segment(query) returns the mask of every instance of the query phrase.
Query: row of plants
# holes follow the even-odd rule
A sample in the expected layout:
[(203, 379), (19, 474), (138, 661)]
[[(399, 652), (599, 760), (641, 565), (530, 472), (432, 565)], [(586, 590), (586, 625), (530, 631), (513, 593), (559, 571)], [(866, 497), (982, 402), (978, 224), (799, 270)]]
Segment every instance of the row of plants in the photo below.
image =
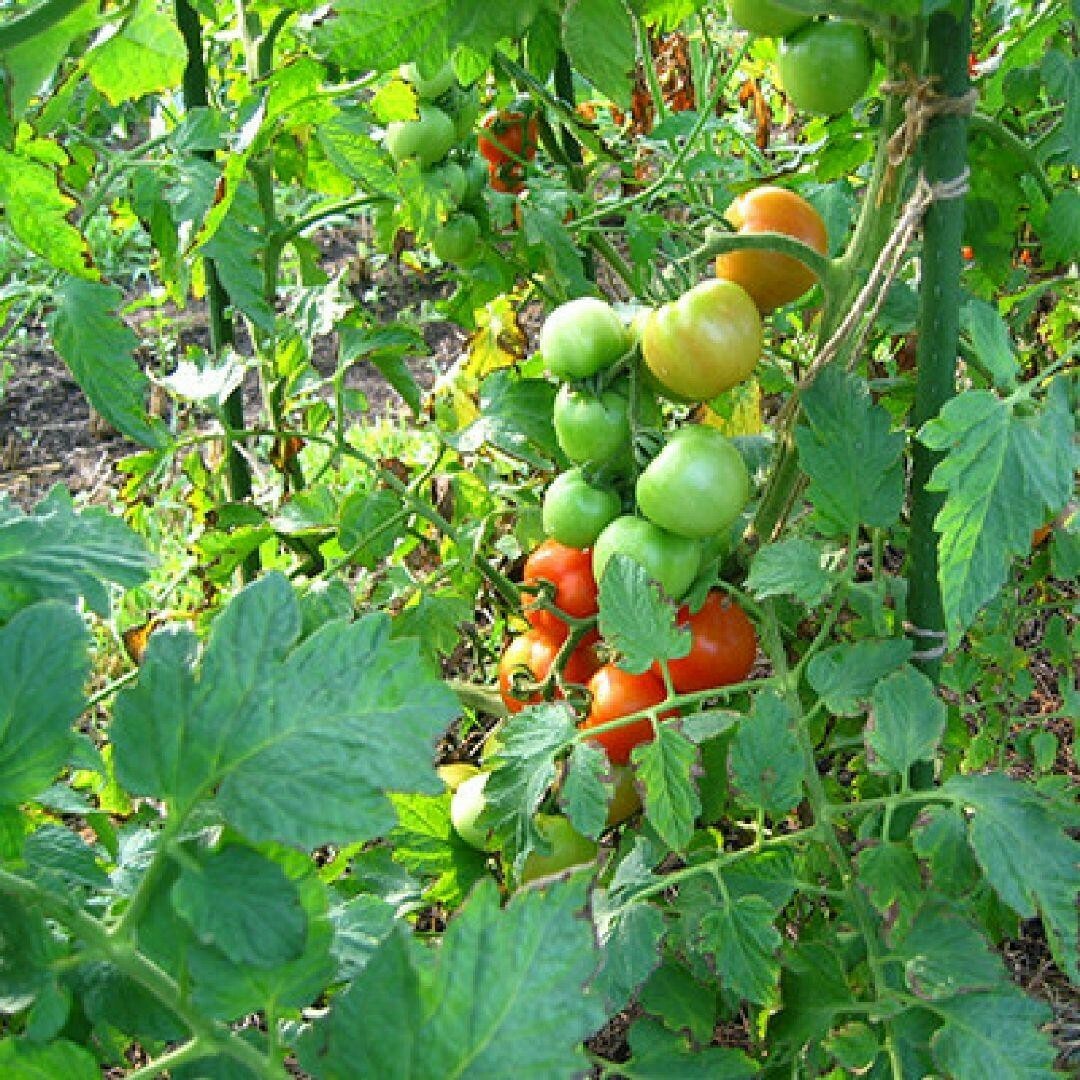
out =
[[(58, 488), (31, 509), (0, 495), (0, 1059), (6, 1075), (171, 1077), (546, 1076), (1054, 1076), (1070, 1065), (1050, 1036), (1051, 1009), (1012, 979), (1000, 949), (1036, 919), (1057, 979), (1079, 984), (1075, 776), (1068, 722), (1076, 713), (1076, 354), (1075, 31), (1067, 4), (920, 3), (541, 0), (520, 4), (429, 3), (100, 5), (47, 0), (8, 8), (0, 34), (0, 223), (11, 259), (0, 296), (5, 347), (43, 331), (95, 407), (141, 450), (122, 461), (113, 505), (88, 508)], [(424, 329), (437, 316), (469, 334), (460, 359), (432, 383), (423, 377)], [(383, 318), (379, 282), (404, 280), (435, 299)], [(361, 244), (359, 275), (323, 254), (329, 235)], [(401, 412), (377, 417), (364, 392), (379, 378), (398, 394)], [(206, 336), (180, 337), (187, 310), (205, 312)], [(146, 411), (150, 383), (172, 403), (165, 418)], [(135, 311), (153, 312), (148, 342), (128, 326)], [(1039, 651), (1016, 643), (1018, 624), (1034, 625)]]

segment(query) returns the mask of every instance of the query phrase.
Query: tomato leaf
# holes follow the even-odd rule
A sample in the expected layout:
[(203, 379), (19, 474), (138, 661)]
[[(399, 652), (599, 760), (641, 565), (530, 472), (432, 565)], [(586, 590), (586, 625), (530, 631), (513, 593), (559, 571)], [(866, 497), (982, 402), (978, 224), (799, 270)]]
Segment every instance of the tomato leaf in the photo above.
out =
[(897, 926), (905, 930), (926, 893), (917, 858), (909, 848), (899, 843), (884, 842), (873, 844), (862, 849), (855, 860), (857, 883), (867, 894), (872, 905), (881, 915), (885, 932), (892, 932)]
[(151, 448), (163, 447), (169, 439), (160, 421), (147, 416), (145, 404), (147, 380), (132, 356), (138, 338), (115, 314), (123, 296), (119, 288), (69, 277), (56, 291), (57, 305), (47, 322), (54, 345), (94, 407), (116, 428), (136, 441)]
[(561, 802), (569, 819), (577, 831), (591, 838), (597, 838), (605, 827), (610, 792), (603, 782), (603, 777), (609, 772), (607, 756), (601, 748), (590, 742), (578, 742), (574, 747), (569, 760), (569, 768), (562, 787)]
[(704, 1049), (691, 1048), (685, 1034), (670, 1031), (658, 1022), (648, 1019), (640, 1019), (633, 1024), (628, 1034), (631, 1056), (629, 1061), (618, 1064), (618, 1074), (632, 1080), (669, 1080), (676, 1075), (682, 1080), (747, 1080), (760, 1074), (759, 1066), (739, 1050), (711, 1046)]
[(0, 918), (4, 927), (4, 933), (0, 939), (0, 1010), (6, 1015), (18, 1013), (30, 1006), (49, 983), (49, 942), (50, 934), (39, 908), (0, 893)]
[(7, 1076), (36, 1080), (62, 1076), (67, 1080), (99, 1080), (101, 1072), (98, 1062), (88, 1050), (63, 1038), (44, 1045), (35, 1043), (26, 1038), (15, 1038), (9, 1037), (0, 1041), (0, 1067)]
[(670, 724), (659, 723), (654, 740), (635, 747), (631, 756), (645, 790), (644, 803), (647, 820), (674, 852), (684, 850), (692, 837), (695, 819), (701, 808), (699, 797), (691, 777), (697, 758), (697, 750), (694, 744)]
[(892, 431), (889, 413), (871, 400), (865, 381), (834, 364), (826, 366), (802, 396), (806, 422), (795, 430), (801, 467), (810, 478), (808, 496), (815, 509), (814, 521), (826, 535), (846, 536), (863, 524), (883, 528), (897, 523), (903, 499), (903, 470), (901, 458), (905, 442), (903, 433)]
[(574, 1074), (586, 1066), (579, 1043), (602, 1023), (604, 1015), (596, 996), (582, 992), (599, 959), (589, 923), (579, 917), (586, 896), (582, 885), (573, 882), (518, 893), (503, 910), (494, 881), (482, 881), (449, 926), (439, 948), (428, 953), (400, 932), (391, 934), (346, 991), (334, 997), (328, 1015), (316, 1021), (299, 1041), (300, 1065), (324, 1080), (344, 1080), (360, 1075), (418, 1080), (455, 1075), (495, 1075), (558, 1076)]
[(911, 765), (918, 761), (931, 760), (945, 730), (946, 706), (935, 693), (933, 684), (921, 673), (906, 663), (902, 668), (877, 683), (871, 693), (872, 712), (865, 731), (870, 770), (882, 774), (894, 773), (904, 776)]
[(619, 666), (628, 672), (639, 674), (647, 670), (657, 658), (672, 659), (686, 656), (691, 646), (691, 636), (688, 627), (676, 627), (673, 606), (664, 599), (661, 591), (638, 562), (624, 555), (615, 554), (605, 568), (599, 590), (599, 626), (601, 634), (621, 655)]
[(316, 49), (336, 64), (351, 72), (375, 71), (384, 72), (411, 61), (424, 66), (426, 60), (439, 64), (445, 59), (448, 45), (447, 33), (451, 6), (447, 0), (417, 0), (404, 6), (397, 0), (344, 0), (334, 5), (334, 15), (320, 22), (311, 35)]
[(638, 996), (641, 1007), (647, 1012), (661, 1020), (667, 1028), (677, 1031), (687, 1030), (696, 1042), (703, 1043), (709, 1040), (716, 1024), (718, 1005), (716, 987), (707, 987), (683, 962), (669, 957), (656, 969), (642, 988)]
[(746, 895), (721, 904), (703, 919), (700, 926), (704, 947), (714, 955), (723, 985), (740, 998), (762, 1005), (776, 1002), (780, 966), (779, 961), (780, 935), (774, 924), (778, 913), (764, 897)]
[(755, 554), (746, 583), (748, 589), (758, 598), (780, 595), (791, 595), (808, 607), (818, 606), (831, 589), (834, 576), (822, 566), (823, 554), (822, 546), (806, 539), (796, 538), (765, 545)]
[(152, 92), (170, 89), (178, 85), (182, 77), (187, 56), (184, 40), (173, 18), (157, 10), (154, 0), (141, 0), (133, 17), (116, 33), (90, 52), (86, 60), (86, 69), (92, 84), (115, 106), (127, 101), (133, 101)]
[(31, 799), (49, 785), (67, 758), (72, 745), (72, 725), (85, 706), (83, 687), (89, 672), (89, 634), (83, 621), (73, 608), (48, 600), (19, 612), (0, 632), (0, 805), (14, 805)]
[(998, 592), (1006, 577), (1012, 557), (1030, 552), (1032, 532), (1063, 507), (1071, 497), (1078, 452), (1074, 446), (1074, 422), (1065, 379), (1053, 380), (1045, 405), (1031, 415), (1023, 415), (1015, 406), (987, 391), (970, 391), (948, 401), (938, 418), (925, 425), (918, 436), (927, 447), (946, 453), (931, 475), (928, 488), (945, 493), (945, 501), (933, 524), (939, 533), (939, 580), (950, 641), (954, 646), (978, 613)]
[(495, 768), (485, 788), (489, 811), (488, 819), (497, 834), (508, 839), (515, 853), (515, 866), (519, 872), (530, 850), (548, 851), (548, 847), (532, 818), (556, 775), (554, 760), (556, 753), (572, 741), (577, 730), (571, 712), (562, 705), (542, 705), (527, 708), (507, 721), (500, 731), (498, 752), (494, 759)]
[(419, 877), (436, 880), (425, 890), (424, 896), (430, 903), (443, 903), (456, 908), (474, 884), (487, 874), (484, 855), (465, 843), (453, 828), (450, 815), (450, 794), (444, 793), (436, 796), (420, 795), (395, 795), (391, 797), (399, 822), (388, 836), (394, 860)]
[(849, 644), (840, 644), (826, 648), (812, 658), (807, 666), (807, 679), (811, 686), (822, 698), (830, 711), (839, 715), (856, 715), (882, 679), (900, 668), (911, 655), (912, 645), (906, 638), (878, 640), (867, 639)]
[(636, 58), (634, 30), (628, 11), (622, 0), (569, 0), (563, 16), (563, 44), (575, 68), (602, 93), (624, 109), (630, 106), (633, 70)]
[(782, 1009), (769, 1022), (770, 1039), (775, 1046), (799, 1050), (807, 1043), (825, 1035), (834, 1023), (835, 1018), (856, 1000), (848, 984), (842, 960), (831, 944), (811, 941), (798, 944), (784, 959), (781, 980)]
[(597, 892), (593, 894), (593, 911), (601, 938), (603, 965), (590, 987), (602, 996), (608, 1015), (613, 1015), (627, 1004), (635, 992), (660, 962), (660, 946), (665, 934), (664, 916), (658, 908), (646, 903), (634, 904), (611, 919), (604, 907), (605, 894)]
[(931, 1041), (932, 1053), (943, 1073), (958, 1080), (979, 1080), (991, 1076), (1005, 1080), (1024, 1078), (1051, 1078), (1059, 1074), (1054, 1068), (1055, 1050), (1047, 1032), (1040, 1030), (1052, 1017), (1049, 1005), (1034, 999), (1012, 984), (1004, 983), (991, 992), (962, 994), (935, 1003), (934, 1012), (945, 1020)]
[(1066, 813), (1032, 787), (1000, 774), (952, 776), (940, 789), (974, 811), (968, 827), (968, 838), (972, 849), (989, 882), (1002, 899), (1024, 919), (1041, 915), (1053, 956), (1072, 981), (1080, 982), (1076, 909), (1078, 844), (1062, 830), (1065, 823), (1075, 828), (1080, 822), (1074, 806)]
[(793, 731), (791, 713), (783, 701), (773, 693), (761, 693), (756, 696), (750, 713), (739, 726), (731, 745), (729, 761), (733, 781), (743, 795), (753, 806), (778, 817), (788, 813), (802, 799), (803, 756)]
[(903, 960), (906, 984), (913, 993), (927, 1000), (937, 1000), (977, 990), (990, 990), (1007, 982), (1007, 974), (999, 956), (992, 951), (984, 934), (946, 902), (932, 898), (919, 911), (910, 928), (896, 944), (892, 951), (897, 958)]
[(24, 606), (46, 599), (62, 600), (73, 604), (81, 598), (94, 613), (106, 618), (110, 611), (109, 584), (132, 588), (146, 580), (153, 561), (143, 542), (123, 521), (98, 507), (76, 512), (69, 492), (58, 486), (27, 515), (4, 495), (0, 495), (0, 624)]
[(213, 798), (219, 813), (252, 839), (271, 839), (304, 847), (374, 837), (394, 826), (394, 816), (385, 791), (441, 791), (434, 769), (417, 769), (417, 763), (432, 761), (435, 740), (457, 711), (454, 697), (420, 661), (412, 642), (388, 640), (389, 619), (371, 615), (355, 623), (329, 622), (297, 646), (301, 620), (297, 600), (283, 576), (271, 574), (240, 592), (216, 620), (195, 681), (195, 640), (189, 631), (172, 629), (151, 636), (139, 683), (118, 696), (112, 730), (118, 776), (129, 790), (171, 800), (179, 813), (189, 811), (197, 800)]

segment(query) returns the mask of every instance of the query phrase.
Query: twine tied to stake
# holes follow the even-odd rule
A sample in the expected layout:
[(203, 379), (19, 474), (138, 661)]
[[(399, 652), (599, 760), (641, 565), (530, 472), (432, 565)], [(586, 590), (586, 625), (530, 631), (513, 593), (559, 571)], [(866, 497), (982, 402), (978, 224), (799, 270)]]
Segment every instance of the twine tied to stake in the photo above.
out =
[(907, 636), (919, 639), (926, 639), (939, 642), (935, 646), (925, 649), (913, 651), (910, 655), (911, 660), (936, 660), (942, 658), (947, 650), (947, 635), (946, 631), (918, 627), (905, 620), (904, 627)]
[(905, 118), (889, 138), (887, 145), (890, 169), (894, 169), (913, 153), (930, 120), (942, 116), (971, 116), (978, 100), (978, 90), (972, 89), (960, 97), (941, 96), (934, 87), (938, 80), (936, 76), (923, 79), (909, 76), (904, 80), (888, 81), (881, 84), (881, 92), (905, 95), (904, 108)]

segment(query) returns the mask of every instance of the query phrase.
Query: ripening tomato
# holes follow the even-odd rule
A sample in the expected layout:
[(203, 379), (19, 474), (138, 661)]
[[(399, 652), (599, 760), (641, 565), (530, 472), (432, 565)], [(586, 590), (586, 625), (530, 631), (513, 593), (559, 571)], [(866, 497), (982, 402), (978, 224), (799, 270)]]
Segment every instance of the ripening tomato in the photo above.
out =
[(836, 115), (846, 112), (866, 93), (873, 70), (874, 59), (870, 37), (864, 28), (856, 23), (838, 20), (809, 23), (781, 41), (778, 52), (777, 71), (780, 85), (798, 109), (813, 113)]
[[(692, 615), (687, 605), (681, 607), (677, 616), (677, 625), (689, 627), (691, 634), (691, 650), (686, 656), (668, 662), (673, 686), (679, 694), (711, 689), (743, 681), (752, 669), (757, 654), (757, 638), (753, 625), (743, 610), (720, 592), (711, 591), (700, 610)], [(658, 677), (662, 677), (658, 661), (653, 668)]]
[[(620, 718), (661, 704), (666, 699), (666, 692), (661, 679), (651, 671), (633, 675), (612, 664), (606, 664), (593, 675), (588, 684), (591, 701), (589, 715), (580, 725), (582, 730), (590, 729)], [(650, 718), (644, 717), (625, 726), (595, 735), (594, 740), (602, 746), (613, 764), (626, 765), (635, 746), (653, 740), (653, 728)], [(667, 712), (661, 719), (673, 716), (675, 712)]]
[(716, 428), (698, 424), (692, 424), (678, 429), (640, 475), (636, 485), (636, 499), (641, 513), (652, 523), (681, 537), (701, 539), (730, 528), (746, 505), (750, 491), (749, 473), (736, 447)]
[[(540, 682), (546, 679), (565, 639), (565, 634), (555, 636), (534, 627), (511, 641), (500, 659), (498, 667), (498, 680), (501, 699), (510, 713), (518, 713), (528, 705), (542, 702), (542, 696), (538, 693), (525, 698), (516, 697), (513, 692), (515, 671), (527, 672), (531, 681)], [(562, 672), (562, 680), (568, 684), (585, 685), (600, 665), (595, 650), (598, 634), (591, 630), (570, 655)]]
[(536, 155), (538, 143), (538, 121), (536, 115), (526, 116), (523, 112), (512, 110), (494, 110), (483, 119), (478, 139), (478, 148), (481, 155), (494, 167), (508, 162), (517, 163), (532, 161)]
[[(740, 234), (780, 233), (800, 241), (823, 255), (827, 254), (828, 246), (824, 221), (811, 204), (794, 192), (779, 187), (761, 186), (735, 198), (724, 215)], [(762, 250), (736, 250), (718, 255), (715, 264), (717, 277), (735, 282), (748, 292), (763, 314), (799, 298), (812, 287), (816, 280), (814, 272), (796, 258), (782, 253)]]
[(550, 373), (561, 379), (581, 379), (593, 375), (615, 363), (630, 347), (629, 335), (621, 319), (610, 305), (597, 297), (583, 296), (560, 305), (546, 319), (539, 335), (538, 348)]
[(747, 378), (759, 359), (762, 347), (762, 324), (757, 305), (740, 285), (721, 279), (700, 282), (673, 302), (665, 304), (647, 317), (642, 337), (642, 352), (645, 364), (665, 394), (684, 401), (707, 401)]
[(551, 849), (546, 855), (534, 850), (527, 856), (522, 870), (521, 881), (525, 884), (591, 863), (595, 860), (599, 849), (596, 842), (578, 833), (568, 819), (561, 815), (537, 814), (534, 819), (538, 830)]
[(449, 116), (436, 106), (422, 102), (418, 107), (418, 119), (395, 122), (388, 125), (386, 132), (386, 146), (394, 161), (400, 163), (408, 159), (416, 158), (424, 168), (430, 167), (445, 156), (454, 143), (454, 126)]
[[(548, 580), (554, 587), (553, 604), (569, 616), (583, 619), (598, 612), (596, 580), (593, 575), (592, 554), (589, 550), (570, 547), (550, 538), (532, 552), (525, 564), (523, 578), (524, 586)], [(532, 626), (545, 631), (561, 640), (566, 636), (567, 626), (558, 616), (542, 608), (526, 609), (526, 617)], [(530, 594), (523, 591), (523, 599), (528, 601)]]
[(513, 162), (505, 162), (499, 165), (489, 165), (489, 182), (492, 190), (502, 193), (517, 195), (524, 190), (524, 168)]

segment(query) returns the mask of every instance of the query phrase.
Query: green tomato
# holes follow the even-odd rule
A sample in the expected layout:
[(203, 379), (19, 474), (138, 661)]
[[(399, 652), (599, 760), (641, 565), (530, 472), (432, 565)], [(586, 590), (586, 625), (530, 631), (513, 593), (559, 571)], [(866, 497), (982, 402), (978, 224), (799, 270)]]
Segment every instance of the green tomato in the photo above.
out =
[(422, 100), (429, 101), (440, 97), (454, 85), (456, 81), (453, 65), (448, 61), (427, 79), (422, 75), (417, 64), (411, 63), (403, 66), (400, 70), (401, 76), (414, 87), (418, 96)]
[(465, 212), (456, 212), (439, 227), (432, 238), (432, 250), (444, 262), (464, 264), (476, 257), (480, 236), (480, 227), (475, 217)]
[(459, 783), (451, 798), (450, 812), (451, 822), (461, 839), (471, 846), (482, 851), (492, 850), (495, 846), (490, 829), (482, 822), (482, 816), (487, 806), (487, 800), (483, 792), (491, 772), (483, 771), (465, 779)]
[(449, 116), (436, 106), (421, 102), (418, 108), (419, 119), (415, 120), (401, 121), (389, 124), (386, 133), (386, 146), (394, 161), (400, 163), (410, 159), (417, 159), (423, 167), (430, 167), (443, 158), (454, 143), (454, 126)]
[(680, 536), (702, 539), (730, 527), (746, 505), (750, 492), (749, 476), (745, 463), (735, 446), (716, 428), (696, 424), (681, 428), (674, 433), (660, 452), (640, 474), (636, 487), (636, 500), (641, 513), (653, 523)]
[(547, 318), (540, 332), (539, 349), (551, 374), (561, 379), (583, 379), (610, 366), (626, 352), (630, 343), (627, 331), (614, 309), (604, 301), (594, 297), (581, 297), (557, 307)]
[(472, 136), (480, 113), (480, 101), (479, 92), (476, 87), (462, 88), (458, 87), (451, 100), (449, 107), (454, 122), (456, 141), (460, 143), (464, 142)]
[(781, 42), (778, 53), (777, 68), (779, 83), (798, 109), (813, 113), (836, 115), (846, 112), (865, 94), (870, 82), (874, 60), (869, 35), (862, 27), (850, 22), (830, 20), (826, 22), (812, 23)]
[(784, 37), (811, 21), (811, 16), (786, 9), (772, 0), (729, 0), (729, 7), (732, 20), (737, 26), (754, 34), (775, 37)]
[(567, 818), (560, 815), (537, 814), (535, 820), (539, 832), (552, 847), (550, 854), (544, 854), (534, 851), (527, 856), (522, 873), (522, 883), (524, 884), (593, 862), (597, 858), (598, 844), (577, 832)]
[(634, 767), (627, 765), (612, 765), (610, 769), (613, 776), (613, 792), (608, 806), (606, 824), (610, 827), (621, 823), (642, 808), (642, 800), (635, 784)]
[(483, 202), (483, 196), (488, 184), (488, 170), (486, 162), (478, 155), (474, 155), (469, 158), (465, 171), (466, 179), (466, 188), (462, 202), (467, 205), (471, 205)]
[[(553, 418), (557, 441), (564, 452), (574, 463), (619, 463), (624, 459), (628, 461), (632, 450), (628, 406), (629, 380), (621, 379), (600, 394), (564, 383), (556, 397)], [(649, 391), (639, 394), (639, 422), (646, 427), (660, 426), (662, 416), (656, 399)]]
[(606, 565), (615, 554), (627, 556), (643, 567), (650, 578), (659, 583), (670, 599), (677, 600), (683, 596), (693, 582), (700, 568), (701, 548), (699, 541), (676, 535), (642, 518), (626, 515), (618, 518), (606, 527), (596, 540), (593, 550), (593, 571), (597, 582), (601, 582)]
[(460, 785), (466, 780), (477, 775), (481, 771), (475, 766), (468, 763), (455, 762), (437, 766), (436, 771), (450, 792), (455, 792)]
[(560, 474), (551, 484), (544, 496), (542, 518), (544, 532), (566, 546), (582, 549), (591, 547), (602, 530), (621, 513), (622, 505), (619, 495), (612, 489), (593, 485), (586, 478), (582, 469), (578, 468)]

